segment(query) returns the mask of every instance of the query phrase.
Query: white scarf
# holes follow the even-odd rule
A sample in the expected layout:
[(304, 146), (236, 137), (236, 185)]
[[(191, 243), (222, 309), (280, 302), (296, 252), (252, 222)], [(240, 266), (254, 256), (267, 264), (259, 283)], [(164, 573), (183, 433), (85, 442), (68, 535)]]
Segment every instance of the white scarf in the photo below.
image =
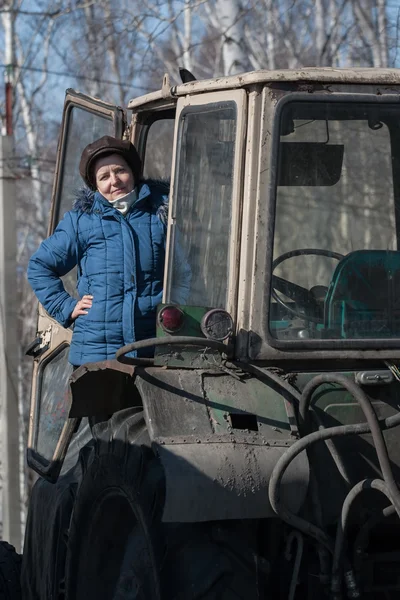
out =
[(124, 216), (126, 215), (130, 208), (137, 198), (136, 187), (132, 191), (125, 195), (120, 197), (115, 200), (111, 200), (109, 201), (115, 209), (116, 208)]

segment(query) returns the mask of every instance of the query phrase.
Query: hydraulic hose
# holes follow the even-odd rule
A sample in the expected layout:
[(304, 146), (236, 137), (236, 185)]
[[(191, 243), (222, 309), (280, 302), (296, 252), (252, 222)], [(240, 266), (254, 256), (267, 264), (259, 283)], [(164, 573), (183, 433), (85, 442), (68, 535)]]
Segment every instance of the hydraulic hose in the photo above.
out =
[(384, 480), (391, 497), (391, 501), (395, 507), (398, 514), (400, 517), (400, 491), (396, 484), (390, 462), (384, 437), (377, 417), (371, 402), (363, 390), (353, 381), (342, 375), (333, 373), (319, 375), (313, 378), (304, 388), (300, 402), (299, 411), (301, 421), (306, 427), (308, 418), (308, 409), (310, 405), (313, 392), (320, 386), (325, 383), (336, 383), (345, 388), (354, 398), (359, 404), (367, 420)]
[[(391, 503), (391, 498), (387, 487), (383, 481), (379, 479), (366, 479), (357, 483), (350, 491), (347, 495), (343, 504), (340, 520), (338, 522), (335, 543), (332, 565), (331, 594), (333, 599), (341, 598), (342, 576), (342, 572), (341, 565), (343, 561), (344, 548), (349, 520), (350, 510), (355, 500), (361, 492), (367, 489), (376, 489), (385, 495)], [(354, 575), (352, 571), (346, 573), (347, 579), (354, 580)]]
[[(316, 550), (318, 555), (320, 568), (319, 576), (321, 585), (325, 588), (330, 583), (331, 563), (331, 557), (330, 553), (326, 547), (320, 544), (316, 544)], [(322, 528), (322, 508), (319, 494), (319, 490), (316, 477), (313, 471), (310, 472), (310, 494), (312, 505), (314, 520), (318, 527)], [(312, 462), (312, 452), (310, 457)]]
[[(344, 481), (350, 488), (352, 484), (349, 474), (347, 473), (345, 465), (331, 438), (324, 441), (327, 448), (338, 470)], [(311, 415), (319, 429), (326, 429), (318, 415), (315, 410), (311, 410)]]
[[(370, 433), (370, 427), (368, 423), (360, 423), (358, 424), (337, 426), (322, 430), (317, 431), (307, 435), (296, 442), (282, 455), (276, 464), (271, 476), (269, 486), (269, 498), (271, 506), (276, 514), (285, 522), (311, 536), (333, 553), (333, 542), (322, 530), (304, 519), (292, 513), (282, 504), (280, 490), (280, 485), (284, 474), (287, 468), (297, 455), (315, 443), (336, 437), (340, 437)], [(379, 422), (382, 429), (389, 429), (400, 425), (400, 412)]]

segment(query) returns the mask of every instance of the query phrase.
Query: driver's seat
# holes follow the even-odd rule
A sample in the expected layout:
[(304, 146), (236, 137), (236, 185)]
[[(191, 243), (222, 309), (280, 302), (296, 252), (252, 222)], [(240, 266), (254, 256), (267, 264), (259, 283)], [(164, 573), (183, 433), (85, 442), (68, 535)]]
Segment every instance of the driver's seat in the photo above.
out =
[(336, 338), (387, 338), (400, 336), (400, 252), (385, 250), (359, 250), (348, 254), (338, 264), (333, 275), (325, 300), (325, 322), (326, 336)]

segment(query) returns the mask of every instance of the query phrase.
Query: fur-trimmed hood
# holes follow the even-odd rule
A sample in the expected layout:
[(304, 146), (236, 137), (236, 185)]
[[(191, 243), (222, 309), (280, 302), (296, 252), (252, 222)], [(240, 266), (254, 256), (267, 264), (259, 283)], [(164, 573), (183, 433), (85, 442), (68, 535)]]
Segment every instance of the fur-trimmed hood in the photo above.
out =
[[(149, 179), (140, 181), (138, 188), (138, 197), (135, 204), (144, 201), (149, 198), (153, 209), (156, 209), (156, 214), (165, 225), (167, 225), (168, 215), (168, 197), (170, 186), (169, 181), (163, 180)], [(76, 193), (73, 203), (73, 210), (88, 214), (92, 212), (97, 193), (103, 198), (99, 193), (92, 190), (87, 187), (81, 187)]]
[(95, 192), (87, 187), (83, 187), (79, 189), (76, 192), (72, 207), (74, 211), (80, 211), (86, 213), (90, 213), (93, 207)]

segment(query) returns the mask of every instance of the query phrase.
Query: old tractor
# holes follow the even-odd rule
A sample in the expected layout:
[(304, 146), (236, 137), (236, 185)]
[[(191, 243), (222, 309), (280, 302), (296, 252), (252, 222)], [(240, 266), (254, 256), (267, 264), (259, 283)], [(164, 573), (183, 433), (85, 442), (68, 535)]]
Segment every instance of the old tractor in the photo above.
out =
[[(129, 137), (142, 155), (144, 176), (170, 181), (164, 296), (157, 310), (157, 336), (120, 349), (114, 360), (85, 365), (74, 371), (67, 361), (71, 330), (63, 329), (39, 307), (38, 337), (29, 349), (34, 361), (28, 464), (40, 475), (31, 496), (22, 564), (23, 598), (29, 600), (209, 600), (399, 598), (400, 588), (400, 444), (397, 426), (400, 420), (400, 187), (400, 72), (396, 70), (310, 68), (297, 71), (263, 71), (172, 86), (167, 75), (159, 91), (131, 100), (128, 120), (122, 108), (67, 90), (48, 233), (71, 206), (73, 190), (79, 186), (78, 163), (83, 146), (104, 134)], [(178, 266), (185, 259), (191, 270), (185, 303), (176, 297)], [(128, 353), (153, 347), (154, 358), (128, 358)], [(64, 283), (73, 294), (76, 274), (69, 273)]]

